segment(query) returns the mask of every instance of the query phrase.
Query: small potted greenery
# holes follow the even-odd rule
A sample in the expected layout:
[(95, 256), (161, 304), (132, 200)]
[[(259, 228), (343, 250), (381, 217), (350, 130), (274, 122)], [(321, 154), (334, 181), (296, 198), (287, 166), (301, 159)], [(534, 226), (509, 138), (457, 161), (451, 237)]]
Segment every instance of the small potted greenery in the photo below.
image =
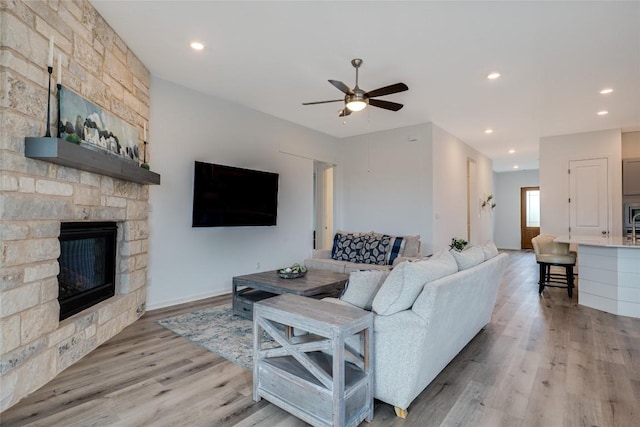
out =
[(283, 268), (278, 271), (278, 276), (284, 279), (293, 279), (297, 278), (302, 277), (306, 274), (307, 270), (305, 266), (297, 263), (289, 267)]
[(451, 239), (451, 241), (450, 248), (455, 250), (459, 252), (463, 251), (464, 249), (468, 243), (466, 240), (459, 238), (455, 238), (455, 237)]

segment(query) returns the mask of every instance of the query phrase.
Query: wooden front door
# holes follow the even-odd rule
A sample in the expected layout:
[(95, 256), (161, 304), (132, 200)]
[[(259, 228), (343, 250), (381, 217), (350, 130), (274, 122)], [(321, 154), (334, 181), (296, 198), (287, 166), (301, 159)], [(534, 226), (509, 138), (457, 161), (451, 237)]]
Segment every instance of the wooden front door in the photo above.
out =
[(539, 187), (521, 187), (521, 249), (533, 249), (531, 241), (532, 239), (540, 234), (540, 194)]

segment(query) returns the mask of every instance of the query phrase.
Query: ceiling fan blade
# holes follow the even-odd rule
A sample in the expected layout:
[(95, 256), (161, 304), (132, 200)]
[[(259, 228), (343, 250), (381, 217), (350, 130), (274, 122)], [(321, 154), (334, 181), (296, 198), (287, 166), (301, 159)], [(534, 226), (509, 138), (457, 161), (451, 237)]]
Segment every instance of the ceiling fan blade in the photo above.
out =
[(399, 109), (403, 108), (403, 104), (382, 100), (373, 99), (369, 99), (369, 103), (370, 105), (389, 110), (396, 111), (401, 110)]
[(352, 95), (353, 91), (341, 81), (333, 80), (328, 80), (332, 85), (341, 91), (346, 94)]
[(391, 85), (374, 90), (367, 93), (370, 98), (382, 96), (391, 94), (401, 92), (408, 90), (408, 86), (403, 83), (397, 83), (392, 85)]
[(337, 102), (344, 102), (344, 99), (339, 99), (337, 100), (330, 100), (324, 101), (310, 102), (302, 103), (302, 105), (312, 105), (328, 103)]
[(352, 111), (345, 107), (339, 112), (339, 117), (345, 117), (350, 115)]

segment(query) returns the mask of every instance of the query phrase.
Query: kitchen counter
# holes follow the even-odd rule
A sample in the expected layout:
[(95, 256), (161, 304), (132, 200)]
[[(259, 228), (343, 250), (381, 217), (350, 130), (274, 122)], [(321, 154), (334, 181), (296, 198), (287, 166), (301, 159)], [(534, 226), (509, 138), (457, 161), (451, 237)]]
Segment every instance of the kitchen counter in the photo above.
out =
[(631, 239), (623, 236), (582, 236), (560, 235), (555, 240), (556, 242), (586, 245), (607, 247), (630, 248), (640, 249), (640, 239), (632, 243)]
[(557, 237), (555, 241), (565, 243), (576, 244), (578, 249), (578, 264), (579, 268), (578, 291), (578, 303), (590, 307), (614, 314), (640, 318), (640, 249), (639, 241), (634, 242), (622, 236), (575, 236), (563, 235)]

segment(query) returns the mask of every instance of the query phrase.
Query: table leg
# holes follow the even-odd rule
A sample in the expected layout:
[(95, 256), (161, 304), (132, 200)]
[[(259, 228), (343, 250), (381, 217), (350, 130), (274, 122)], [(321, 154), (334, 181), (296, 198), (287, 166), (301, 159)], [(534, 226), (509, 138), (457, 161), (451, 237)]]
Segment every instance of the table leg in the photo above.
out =
[(293, 335), (293, 327), (288, 325), (285, 325), (286, 337), (288, 341), (291, 341), (291, 339)]

